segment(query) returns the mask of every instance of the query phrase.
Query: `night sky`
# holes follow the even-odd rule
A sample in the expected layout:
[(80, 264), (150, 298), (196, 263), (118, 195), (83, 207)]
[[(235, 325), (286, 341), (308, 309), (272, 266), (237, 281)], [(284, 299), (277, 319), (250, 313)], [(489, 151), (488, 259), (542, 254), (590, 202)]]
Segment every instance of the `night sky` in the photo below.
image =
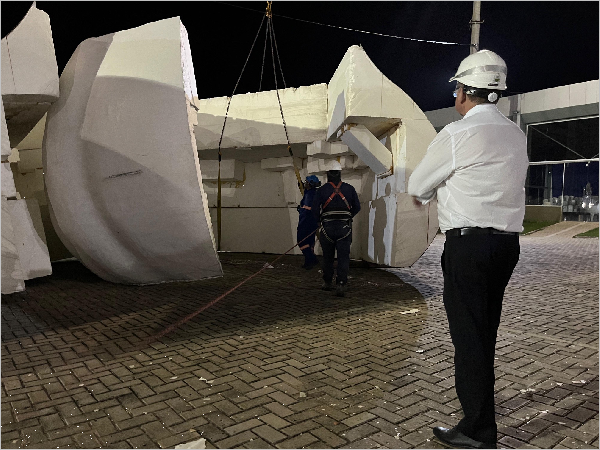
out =
[[(424, 111), (453, 106), (453, 83), (447, 83), (462, 59), (469, 54), (472, 2), (306, 2), (274, 1), (273, 6), (273, 23), (284, 76), (288, 88), (328, 82), (349, 46), (360, 43), (378, 68), (417, 102)], [(79, 43), (88, 38), (99, 36), (179, 15), (189, 34), (199, 97), (206, 98), (231, 95), (264, 13), (266, 2), (238, 2), (222, 3), (198, 1), (177, 2), (56, 2), (38, 1), (37, 7), (49, 14), (60, 74)], [(487, 2), (483, 1), (480, 15), (484, 22), (481, 27), (480, 48), (493, 50), (506, 60), (508, 67), (508, 95), (598, 79), (599, 73), (599, 2)], [(236, 94), (258, 91), (265, 35), (266, 20)], [(3, 2), (1, 6), (2, 37), (9, 33), (24, 16), (32, 2)], [(297, 21), (282, 16), (369, 31), (420, 39), (455, 42), (468, 45), (442, 45), (375, 36)], [(273, 68), (268, 47), (262, 90), (274, 89)]]

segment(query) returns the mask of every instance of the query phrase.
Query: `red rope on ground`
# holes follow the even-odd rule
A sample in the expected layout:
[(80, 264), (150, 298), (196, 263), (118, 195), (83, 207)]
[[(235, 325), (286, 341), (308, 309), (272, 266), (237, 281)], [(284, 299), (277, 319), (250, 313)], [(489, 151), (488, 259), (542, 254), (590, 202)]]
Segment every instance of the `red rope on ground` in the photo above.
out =
[(257, 272), (248, 277), (226, 292), (192, 313), (189, 314), (175, 323), (169, 326), (159, 333), (147, 339), (147, 344), (159, 339), (190, 320), (197, 315), (209, 308), (254, 277), (264, 270), (270, 265), (272, 266), (275, 262), (281, 258), (305, 240), (317, 232), (319, 228), (317, 228), (311, 233), (285, 252), (279, 256), (269, 264), (266, 264)]

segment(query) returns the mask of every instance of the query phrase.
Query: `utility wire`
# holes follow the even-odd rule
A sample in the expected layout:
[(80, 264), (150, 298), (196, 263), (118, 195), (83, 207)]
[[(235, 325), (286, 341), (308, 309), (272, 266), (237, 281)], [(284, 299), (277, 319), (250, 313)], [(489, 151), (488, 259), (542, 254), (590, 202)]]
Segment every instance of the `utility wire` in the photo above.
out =
[(278, 51), (273, 24), (273, 20), (270, 20), (270, 30), (275, 46), (275, 51), (276, 53), (281, 75), (283, 82), (284, 88), (287, 88), (286, 83), (284, 78), (281, 64)]
[[(420, 42), (433, 43), (446, 45), (471, 46), (471, 44), (467, 44), (452, 42), (430, 40), (411, 38), (388, 34), (375, 32), (356, 29), (334, 25), (326, 24), (318, 22), (286, 16), (278, 14), (272, 14), (272, 15), (288, 19), (327, 27), (356, 32), (398, 39)], [(263, 14), (265, 13), (253, 9), (231, 4), (224, 2), (215, 2), (221, 4)]]
[(265, 59), (267, 44), (267, 39), (269, 35), (269, 27), (270, 21), (267, 21), (266, 31), (265, 36), (265, 41), (263, 51), (263, 56), (262, 61), (261, 72), (259, 88), (259, 92), (261, 91), (262, 85), (264, 67)]
[(586, 157), (568, 147), (555, 139), (544, 133), (538, 129), (533, 126), (530, 125), (530, 129), (531, 128), (546, 137), (560, 145), (580, 157), (584, 159), (586, 159)]

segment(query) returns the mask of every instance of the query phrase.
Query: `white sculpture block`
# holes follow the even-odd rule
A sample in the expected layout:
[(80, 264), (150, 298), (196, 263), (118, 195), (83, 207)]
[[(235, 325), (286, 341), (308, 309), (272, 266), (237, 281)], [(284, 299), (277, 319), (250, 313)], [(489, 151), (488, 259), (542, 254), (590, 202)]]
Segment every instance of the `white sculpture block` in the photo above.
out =
[(419, 206), (415, 205), (411, 196), (405, 193), (397, 195), (395, 225), (397, 230), (393, 247), (391, 249), (391, 262), (393, 267), (408, 267), (418, 260), (435, 237), (439, 227), (437, 211), (437, 202), (431, 202), (427, 205)]
[(176, 17), (81, 42), (61, 75), (61, 92), (69, 93), (57, 101), (48, 112), (43, 154), (46, 186), (53, 224), (58, 235), (69, 251), (97, 275), (109, 281), (132, 284), (144, 284), (190, 280), (221, 276), (222, 271), (216, 251), (206, 196), (204, 192), (190, 112), (193, 92), (192, 64), (180, 19)]
[(20, 159), (19, 157), (19, 153), (17, 148), (13, 148), (8, 158), (8, 162), (13, 163), (18, 163)]
[[(298, 220), (298, 213), (295, 207), (291, 208), (286, 207), (280, 208), (222, 208), (222, 231), (221, 250), (228, 251), (258, 253), (283, 253), (296, 243), (296, 231)], [(216, 218), (217, 208), (211, 208), (212, 221), (215, 235), (217, 222)]]
[(2, 194), (1, 203), (1, 233), (2, 237), (1, 252), (1, 294), (8, 294), (25, 290), (24, 277), (17, 248), (17, 241), (15, 237), (14, 230), (8, 204), (6, 197)]
[[(221, 182), (236, 181), (244, 181), (244, 163), (236, 160), (221, 160)], [(203, 182), (210, 181), (218, 181), (218, 175), (219, 165), (218, 160), (201, 160), (200, 165)]]
[[(299, 188), (298, 183), (297, 177), (294, 169), (289, 169), (281, 172), (281, 174), (283, 181), (284, 197), (287, 205), (299, 205), (302, 199), (302, 196)], [(303, 177), (301, 172), (301, 176), (304, 181), (305, 177)]]
[[(288, 207), (287, 203), (285, 199), (283, 179), (280, 172), (262, 170), (260, 162), (244, 163), (244, 169), (245, 177), (244, 181), (226, 182), (222, 182), (222, 208), (237, 208), (241, 207), (254, 208), (279, 207)], [(204, 180), (204, 189), (208, 198), (208, 204), (211, 208), (217, 206), (217, 192), (218, 188), (216, 180)]]
[(317, 158), (324, 158), (340, 156), (344, 155), (345, 156), (353, 155), (353, 153), (344, 143), (339, 142), (316, 141), (307, 145), (307, 155)]
[(309, 156), (307, 159), (307, 174), (323, 174), (329, 170), (333, 170), (333, 166), (335, 162), (339, 162), (342, 167), (343, 171), (349, 170), (353, 170), (354, 168), (355, 157), (351, 156), (341, 156), (337, 158), (318, 158)]
[(45, 131), (46, 119), (46, 113), (25, 137), (19, 143), (16, 148), (20, 150), (35, 149), (41, 149), (42, 147), (43, 139)]
[[(423, 113), (413, 101), (379, 71), (360, 47), (354, 46), (349, 49), (329, 84), (328, 140), (341, 139), (357, 157), (361, 161), (354, 164), (366, 163), (371, 170), (366, 172), (362, 184), (362, 202), (366, 200), (369, 220), (363, 223), (360, 235), (364, 245), (360, 251), (363, 259), (397, 267), (404, 267), (415, 262), (434, 238), (435, 233), (427, 233), (427, 222), (437, 225), (436, 203), (432, 202), (426, 213), (422, 211), (414, 212), (406, 205), (405, 192), (406, 181), (414, 168), (424, 155), (428, 145), (435, 136), (436, 132)], [(393, 166), (391, 174), (382, 178), (374, 177), (375, 174), (387, 175)], [(422, 232), (426, 238), (411, 239)]]
[(11, 167), (9, 162), (1, 162), (1, 175), (0, 173), (1, 180), (1, 195), (7, 198), (16, 197), (17, 194), (14, 181), (13, 174)]
[(13, 200), (8, 200), (8, 209), (12, 220), (16, 245), (23, 273), (24, 280), (50, 275), (52, 272), (48, 250), (39, 207), (38, 202), (32, 198), (31, 199)]
[(302, 162), (300, 158), (296, 157), (286, 156), (288, 157), (272, 158), (266, 158), (261, 160), (261, 170), (280, 171), (285, 171), (291, 168), (293, 170), (294, 166), (300, 170), (302, 167)]
[(367, 164), (362, 161), (357, 155), (353, 160), (352, 167), (352, 169), (360, 170), (363, 169), (368, 168)]
[(21, 150), (19, 150), (19, 162), (17, 163), (18, 171), (22, 174), (35, 172), (36, 169), (43, 169), (42, 155), (42, 151), (41, 146), (40, 148)]
[[(45, 188), (43, 169), (37, 169), (32, 172), (24, 173), (22, 174), (17, 172), (17, 175), (14, 180), (16, 188), (23, 198), (27, 198), (36, 197), (37, 199), (36, 193), (44, 194), (44, 186)], [(41, 201), (40, 204), (46, 204), (46, 201)]]
[[(265, 91), (263, 92), (234, 95), (231, 101), (221, 148), (256, 147), (287, 143), (276, 91)], [(327, 115), (327, 84), (282, 89), (278, 91), (280, 97), (290, 142), (295, 143), (308, 143), (325, 138)], [(227, 104), (227, 97), (195, 100), (198, 107), (198, 124), (195, 129), (198, 149), (203, 150), (217, 149), (223, 126)]]
[(51, 103), (57, 99), (59, 94), (59, 86), (58, 69), (55, 55), (49, 18), (46, 13), (36, 8), (34, 3), (18, 26), (1, 41), (1, 73), (2, 79), (1, 90), (8, 128), (11, 146), (16, 146), (36, 124), (48, 109)]
[(11, 155), (12, 151), (9, 139), (8, 131), (4, 109), (3, 101), (1, 104), (1, 162), (7, 161), (8, 157)]
[(381, 174), (390, 171), (392, 167), (392, 155), (388, 149), (363, 125), (356, 125), (345, 131), (342, 135), (343, 142), (350, 147), (359, 158), (363, 161), (377, 174)]
[(368, 57), (362, 47), (352, 46), (348, 50), (339, 65), (328, 86), (328, 121), (327, 140), (335, 139), (338, 132), (343, 125), (351, 123), (364, 125), (377, 137), (390, 128), (402, 118), (420, 119), (425, 118), (424, 114), (412, 100), (397, 86), (384, 76)]

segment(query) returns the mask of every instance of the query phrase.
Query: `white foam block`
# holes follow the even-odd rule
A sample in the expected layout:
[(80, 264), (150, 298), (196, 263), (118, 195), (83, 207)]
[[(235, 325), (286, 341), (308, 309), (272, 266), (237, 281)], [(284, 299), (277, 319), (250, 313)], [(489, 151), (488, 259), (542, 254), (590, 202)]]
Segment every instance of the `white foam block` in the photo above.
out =
[(8, 198), (16, 196), (16, 190), (12, 170), (9, 162), (1, 162), (1, 175), (0, 173), (1, 180), (1, 195)]
[[(18, 94), (37, 95), (43, 95), (58, 97), (59, 91), (58, 69), (55, 55), (49, 16), (43, 11), (37, 9), (34, 3), (17, 27), (2, 40), (2, 83), (1, 88), (2, 96)], [(9, 55), (9, 59), (4, 57)]]
[(335, 156), (349, 156), (353, 155), (352, 151), (346, 145), (341, 142), (316, 141), (307, 145), (307, 155), (318, 158), (325, 158)]
[(261, 170), (280, 171), (285, 171), (291, 168), (293, 171), (294, 166), (299, 169), (302, 167), (302, 162), (300, 158), (288, 156), (289, 157), (271, 158), (266, 158), (261, 160)]
[[(222, 182), (222, 208), (255, 207), (261, 208), (270, 207), (287, 207), (284, 192), (285, 188), (283, 184), (282, 172), (261, 170), (261, 162), (244, 163), (244, 181)], [(215, 207), (217, 204), (217, 196), (218, 186), (215, 180), (204, 180), (204, 187), (210, 207)], [(254, 224), (241, 224), (246, 227), (252, 227)]]
[(39, 148), (23, 150), (19, 150), (19, 162), (17, 163), (18, 171), (21, 173), (28, 173), (35, 172), (36, 169), (43, 169), (42, 156), (42, 150), (40, 146)]
[[(377, 136), (380, 131), (385, 131), (386, 125), (388, 129), (395, 120), (407, 118), (424, 118), (424, 114), (406, 93), (384, 76), (369, 58), (364, 50), (356, 45), (349, 48), (335, 72), (328, 86), (328, 119), (327, 140), (335, 139), (337, 132), (344, 124), (351, 123), (362, 124)], [(382, 122), (387, 122), (382, 128)]]
[(13, 200), (8, 200), (8, 208), (13, 222), (16, 246), (18, 251), (22, 269), (25, 280), (50, 275), (52, 272), (39, 206), (36, 200), (32, 198), (31, 199)]
[(15, 237), (14, 230), (7, 200), (5, 196), (1, 196), (1, 233), (2, 237), (1, 252), (1, 290), (2, 294), (8, 294), (25, 290), (24, 277), (17, 248), (17, 241)]
[(174, 449), (205, 449), (206, 447), (206, 439), (202, 438), (200, 439), (183, 444), (176, 445)]
[(392, 154), (367, 128), (362, 125), (357, 125), (344, 132), (342, 135), (343, 142), (363, 161), (377, 174), (388, 172), (392, 166)]
[[(5, 162), (10, 155), (12, 151), (9, 139), (8, 131), (4, 109), (4, 105), (2, 101), (1, 106), (1, 160)], [(2, 79), (4, 79), (4, 75), (2, 75)]]
[(46, 114), (45, 114), (25, 137), (21, 142), (15, 147), (20, 150), (35, 149), (41, 149), (45, 130), (46, 118)]
[[(283, 184), (283, 191), (285, 200), (288, 205), (299, 205), (302, 199), (302, 195), (298, 186), (298, 180), (294, 169), (289, 169), (282, 172), (281, 173)], [(300, 171), (300, 176), (304, 181), (305, 177)]]
[(8, 118), (7, 124), (11, 146), (16, 146), (38, 122), (51, 105), (59, 97), (59, 86), (58, 69), (55, 55), (49, 18), (46, 13), (36, 8), (35, 1), (26, 15), (16, 28), (2, 40), (2, 79), (1, 88), (5, 112)]
[[(221, 182), (232, 181), (243, 181), (244, 177), (244, 163), (236, 160), (221, 160)], [(203, 182), (210, 181), (218, 181), (218, 175), (219, 165), (218, 160), (201, 160), (200, 164)]]
[[(222, 223), (221, 250), (228, 251), (258, 253), (271, 253), (278, 254), (283, 253), (296, 243), (296, 232), (298, 220), (298, 213), (295, 207), (291, 208), (286, 207), (280, 208), (245, 208), (222, 208)], [(217, 233), (216, 208), (211, 208), (212, 222), (214, 226), (215, 237)]]
[[(221, 148), (254, 147), (287, 144), (287, 141), (276, 92), (271, 90), (262, 92), (236, 95), (232, 98), (222, 141)], [(318, 140), (324, 140), (327, 123), (327, 84), (317, 85), (278, 90), (286, 123), (290, 143), (308, 143)], [(198, 124), (195, 128), (198, 150), (214, 149), (218, 147), (227, 108), (227, 97), (208, 99), (200, 99), (195, 102), (198, 107)]]
[(408, 267), (417, 261), (434, 239), (439, 226), (437, 212), (437, 202), (434, 200), (427, 205), (419, 206), (415, 205), (411, 196), (405, 193), (403, 194), (397, 194), (397, 202), (396, 209), (394, 241), (391, 249), (391, 266), (396, 267)]
[(17, 171), (14, 181), (16, 189), (20, 193), (22, 197), (27, 198), (34, 197), (36, 192), (44, 192), (44, 177), (42, 169), (36, 169), (35, 171), (21, 174)]

